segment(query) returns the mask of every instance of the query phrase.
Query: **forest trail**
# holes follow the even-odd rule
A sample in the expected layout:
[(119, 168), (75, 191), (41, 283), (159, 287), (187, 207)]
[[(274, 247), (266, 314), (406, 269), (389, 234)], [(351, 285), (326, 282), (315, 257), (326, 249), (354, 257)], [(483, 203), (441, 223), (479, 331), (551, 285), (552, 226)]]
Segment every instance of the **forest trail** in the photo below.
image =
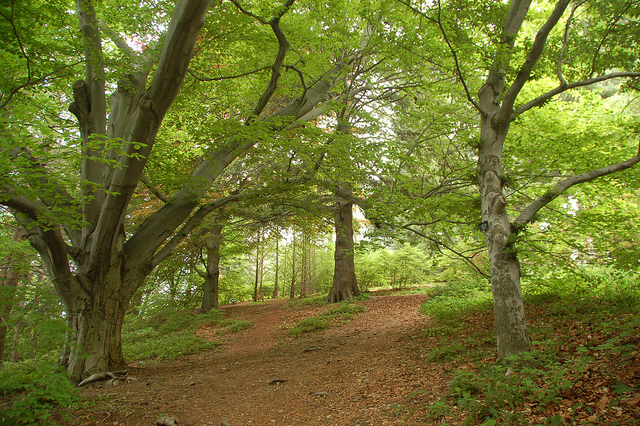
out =
[(130, 370), (130, 378), (117, 387), (83, 391), (86, 398), (102, 400), (91, 415), (92, 420), (85, 418), (82, 424), (131, 425), (151, 426), (161, 416), (171, 416), (182, 426), (194, 425), (368, 425), (425, 424), (426, 401), (446, 390), (444, 364), (426, 363), (423, 359), (428, 350), (424, 345), (422, 330), (427, 327), (429, 319), (419, 313), (418, 307), (426, 298), (425, 294), (373, 296), (362, 302), (366, 309), (352, 320), (334, 327), (297, 338), (291, 337), (285, 328), (299, 320), (320, 314), (330, 306), (288, 307), (285, 301), (269, 301), (262, 305), (240, 304), (223, 306), (226, 317), (253, 320), (255, 325), (245, 330), (224, 336), (215, 335), (215, 329), (201, 329), (200, 333), (222, 342), (217, 351), (190, 356), (170, 362), (135, 367)]

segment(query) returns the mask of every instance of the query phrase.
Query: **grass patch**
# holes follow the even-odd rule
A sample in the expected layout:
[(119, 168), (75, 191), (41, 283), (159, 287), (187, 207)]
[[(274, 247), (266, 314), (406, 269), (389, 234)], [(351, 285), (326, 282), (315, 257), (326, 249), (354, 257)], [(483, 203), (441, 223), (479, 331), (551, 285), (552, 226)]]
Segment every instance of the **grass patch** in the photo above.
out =
[(217, 342), (211, 342), (203, 338), (196, 336), (192, 327), (186, 330), (165, 334), (160, 333), (148, 335), (146, 337), (123, 345), (123, 350), (126, 358), (132, 360), (138, 361), (146, 359), (155, 358), (159, 360), (169, 360), (184, 356), (212, 350), (217, 346)]
[(123, 330), (123, 353), (128, 360), (139, 361), (150, 359), (169, 360), (188, 355), (214, 350), (218, 344), (196, 335), (196, 331), (201, 324), (219, 325), (225, 328), (225, 332), (234, 332), (251, 326), (251, 321), (227, 320), (222, 320), (220, 311), (214, 310), (206, 314), (197, 314), (192, 311), (180, 311), (161, 309), (143, 317), (131, 315), (126, 318)]
[(303, 298), (297, 299), (289, 299), (286, 306), (290, 308), (299, 309), (310, 307), (317, 307), (326, 305), (326, 295), (310, 295), (312, 296), (307, 296)]
[(240, 331), (249, 328), (253, 325), (253, 321), (249, 320), (238, 320), (229, 318), (219, 321), (217, 325), (224, 328), (226, 333), (232, 333)]
[(295, 336), (316, 331), (324, 330), (330, 327), (350, 320), (365, 309), (364, 306), (353, 301), (343, 301), (333, 305), (319, 315), (303, 319), (297, 322), (287, 330), (291, 335)]

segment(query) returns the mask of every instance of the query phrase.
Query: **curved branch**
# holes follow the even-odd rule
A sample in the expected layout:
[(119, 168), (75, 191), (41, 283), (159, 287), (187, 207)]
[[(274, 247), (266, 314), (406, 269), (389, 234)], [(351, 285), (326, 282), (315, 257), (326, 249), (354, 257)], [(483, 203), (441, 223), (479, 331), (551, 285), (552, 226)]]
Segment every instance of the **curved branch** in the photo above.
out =
[(562, 71), (562, 66), (565, 52), (568, 44), (570, 27), (576, 10), (579, 5), (578, 3), (575, 3), (572, 8), (570, 15), (565, 24), (563, 43), (560, 51), (558, 57), (556, 69), (556, 73), (558, 78), (560, 82), (560, 86), (566, 86), (567, 83), (563, 76)]
[(410, 227), (409, 225), (405, 225), (403, 228), (416, 234), (434, 243), (440, 252), (439, 246), (441, 246), (453, 253), (465, 262), (469, 266), (473, 269), (479, 274), (484, 277), (488, 280), (490, 280), (490, 276), (483, 272), (470, 258), (459, 252), (454, 249), (441, 241), (440, 241), (428, 236), (422, 232)]
[(271, 65), (272, 73), (271, 78), (265, 90), (259, 99), (252, 113), (253, 117), (258, 117), (264, 109), (275, 92), (277, 88), (278, 81), (281, 75), (280, 70), (281, 69), (288, 50), (290, 46), (286, 36), (280, 26), (280, 19), (293, 3), (296, 0), (286, 0), (282, 13), (272, 19), (269, 23), (276, 36), (278, 43), (278, 51), (272, 67)]
[(538, 61), (544, 49), (549, 34), (559, 21), (569, 4), (571, 0), (559, 0), (556, 5), (553, 11), (537, 33), (526, 59), (512, 84), (506, 92), (504, 97), (500, 115), (507, 119), (511, 116), (515, 100), (529, 78), (534, 67)]
[(211, 77), (199, 77), (195, 75), (191, 70), (187, 71), (197, 80), (203, 82), (216, 81), (220, 81), (230, 79), (234, 79), (254, 74), (272, 68), (272, 66), (266, 66), (261, 68), (243, 73), (236, 75), (229, 76)]
[(455, 70), (458, 77), (463, 87), (468, 100), (480, 113), (481, 111), (480, 107), (477, 103), (472, 96), (467, 84), (459, 62), (457, 54), (455, 50), (449, 40), (442, 24), (440, 13), (441, 13), (441, 5), (440, 0), (438, 0), (438, 18), (436, 22), (453, 57), (455, 64)]
[(599, 82), (615, 78), (635, 78), (640, 77), (640, 72), (618, 72), (580, 81), (565, 85), (566, 86), (561, 85), (528, 102), (516, 110), (512, 115), (510, 119), (511, 121), (521, 114), (533, 108), (541, 105), (554, 96), (563, 92), (574, 88), (587, 86)]
[(153, 257), (151, 261), (151, 267), (154, 268), (173, 253), (175, 249), (190, 233), (193, 229), (199, 225), (206, 216), (215, 210), (220, 208), (229, 203), (240, 200), (243, 196), (238, 194), (223, 197), (200, 207), (189, 219), (183, 226)]
[(520, 226), (529, 223), (537, 212), (552, 201), (565, 192), (571, 187), (578, 184), (588, 182), (600, 177), (604, 176), (627, 169), (640, 162), (640, 144), (639, 150), (637, 155), (625, 161), (609, 166), (594, 170), (567, 178), (560, 182), (552, 189), (532, 202), (518, 217), (514, 223)]
[[(0, 103), (0, 110), (4, 108), (19, 91), (25, 88), (38, 84), (43, 83), (47, 79), (51, 77), (56, 74), (62, 70), (75, 66), (81, 63), (83, 63), (80, 61), (74, 63), (60, 67), (55, 70), (36, 79), (32, 79), (30, 78), (24, 83), (14, 87), (11, 90), (4, 101)], [(67, 74), (57, 77), (59, 78), (67, 77), (73, 74)]]

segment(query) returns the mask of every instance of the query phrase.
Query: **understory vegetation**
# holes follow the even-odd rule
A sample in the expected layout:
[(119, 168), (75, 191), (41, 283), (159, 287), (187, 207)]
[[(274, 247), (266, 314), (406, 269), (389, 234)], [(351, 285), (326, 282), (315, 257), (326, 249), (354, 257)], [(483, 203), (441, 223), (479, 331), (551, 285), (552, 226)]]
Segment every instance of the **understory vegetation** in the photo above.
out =
[(284, 325), (283, 328), (287, 330), (290, 335), (298, 336), (317, 331), (323, 330), (333, 326), (338, 326), (346, 321), (351, 320), (356, 315), (364, 310), (364, 306), (356, 302), (367, 297), (366, 294), (357, 298), (330, 305), (325, 302), (325, 296), (320, 296), (312, 297), (288, 304), (295, 308), (295, 306), (330, 306), (317, 315), (308, 317), (290, 325)]
[[(469, 277), (460, 281), (437, 285), (427, 291), (431, 298), (421, 306), (421, 311), (434, 319), (433, 325), (423, 331), (430, 349), (426, 362), (451, 364), (449, 393), (431, 401), (427, 409), (430, 420), (439, 424), (488, 425), (562, 425), (566, 424), (617, 425), (637, 424), (640, 413), (638, 402), (640, 367), (640, 274), (632, 271), (620, 273), (608, 267), (586, 268), (581, 275), (567, 275), (561, 286), (556, 280), (526, 282), (523, 287), (528, 314), (529, 329), (535, 352), (515, 360), (498, 363), (491, 350), (496, 344), (492, 330), (490, 290)], [(513, 365), (525, 365), (516, 369)]]

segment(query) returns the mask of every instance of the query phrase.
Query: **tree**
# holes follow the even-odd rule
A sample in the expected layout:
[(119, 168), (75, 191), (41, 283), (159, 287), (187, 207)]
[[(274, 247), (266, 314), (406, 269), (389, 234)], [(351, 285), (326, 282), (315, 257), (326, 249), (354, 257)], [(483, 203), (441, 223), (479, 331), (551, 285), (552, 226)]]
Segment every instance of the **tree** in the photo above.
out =
[[(71, 60), (41, 69), (30, 64), (43, 63), (38, 51), (19, 43), (30, 24), (23, 11), (34, 12), (25, 3), (13, 2), (10, 10), (2, 9), (7, 38), (16, 43), (3, 45), (27, 76), (16, 76), (16, 84), (3, 86), (3, 133), (12, 144), (2, 147), (2, 155), (13, 162), (3, 177), (0, 202), (16, 211), (18, 219), (28, 231), (28, 241), (39, 253), (66, 308), (68, 323), (75, 333), (73, 344), (68, 346), (60, 361), (76, 383), (93, 374), (126, 368), (121, 339), (122, 323), (132, 297), (149, 273), (171, 254), (173, 250), (206, 215), (222, 205), (241, 198), (240, 193), (201, 203), (201, 199), (207, 189), (230, 163), (266, 135), (284, 129), (297, 120), (306, 120), (319, 103), (331, 98), (330, 93), (354, 53), (353, 49), (337, 55), (334, 61), (311, 66), (319, 76), (309, 83), (302, 81), (301, 95), (289, 90), (290, 102), (268, 106), (277, 87), (290, 44), (280, 24), (294, 2), (290, 0), (262, 9), (271, 18), (263, 18), (235, 3), (234, 12), (228, 9), (229, 4), (202, 0), (182, 0), (177, 3), (166, 27), (162, 21), (140, 26), (137, 41), (145, 40), (142, 52), (132, 48), (116, 29), (101, 19), (92, 0), (77, 1), (76, 15), (82, 36), (69, 39), (66, 31), (71, 24), (53, 19), (52, 25), (68, 43), (64, 51)], [(156, 144), (161, 126), (181, 90), (196, 50), (203, 51), (199, 37), (207, 16), (215, 12), (244, 17), (248, 26), (264, 35), (267, 27), (275, 38), (274, 60), (263, 70), (272, 71), (251, 110), (233, 134), (222, 135), (205, 154), (164, 206), (150, 214), (136, 229), (127, 230), (127, 213), (134, 193)], [(33, 134), (27, 136), (19, 131), (32, 125), (27, 116), (19, 114), (25, 88), (36, 88), (42, 93), (53, 90), (53, 98), (65, 103), (64, 81), (52, 88), (47, 81), (68, 71), (72, 75), (74, 59), (85, 63), (84, 77), (73, 84), (73, 101), (69, 108), (77, 120), (82, 158), (58, 176), (49, 169), (57, 165), (51, 156), (51, 147), (66, 152), (74, 147), (66, 138), (55, 141), (55, 135)], [(220, 35), (221, 24), (213, 19), (206, 31)], [(105, 19), (119, 13), (107, 3), (102, 6)], [(74, 51), (76, 39), (82, 41), (82, 55)], [(162, 37), (155, 33), (159, 28), (167, 28)], [(59, 8), (68, 10), (67, 4), (60, 3)], [(133, 27), (140, 22), (128, 21)]]
[[(477, 101), (472, 95), (454, 44), (449, 38), (438, 4), (436, 23), (442, 31), (444, 41), (449, 45), (455, 66), (470, 102), (480, 114), (480, 135), (478, 145), (477, 175), (482, 211), (481, 228), (484, 232), (489, 256), (492, 288), (493, 292), (498, 354), (501, 359), (531, 350), (520, 285), (521, 272), (515, 244), (519, 233), (532, 219), (537, 212), (572, 186), (631, 167), (640, 161), (640, 153), (625, 161), (565, 178), (557, 182), (553, 189), (536, 199), (520, 212), (512, 223), (508, 212), (503, 173), (503, 152), (511, 123), (528, 110), (542, 105), (554, 96), (571, 89), (610, 79), (639, 77), (640, 73), (633, 70), (633, 61), (627, 61), (630, 53), (619, 42), (618, 36), (612, 40), (606, 35), (615, 29), (621, 31), (635, 31), (633, 27), (623, 23), (637, 12), (630, 3), (618, 2), (602, 7), (587, 2), (574, 5), (565, 21), (563, 36), (550, 38), (552, 31), (561, 21), (571, 3), (569, 0), (560, 0), (555, 3), (532, 40), (527, 38), (522, 46), (516, 44), (529, 16), (531, 2), (527, 0), (513, 0), (504, 16), (502, 31), (498, 36), (488, 75), (478, 92)], [(556, 55), (555, 68), (559, 85), (527, 102), (518, 101), (519, 96), (526, 84), (534, 78), (534, 72), (546, 72), (537, 67), (546, 48)], [(573, 28), (575, 11), (582, 7), (588, 15), (587, 23), (579, 28), (588, 35), (588, 40), (599, 40), (591, 47), (584, 49), (582, 36), (579, 41), (571, 38), (578, 30)], [(581, 50), (592, 56), (586, 58), (587, 69), (566, 68), (570, 62), (565, 59), (569, 47), (578, 56)], [(614, 66), (621, 67), (624, 71), (607, 73), (607, 69)], [(618, 52), (622, 60), (604, 52), (608, 49)], [(565, 78), (565, 73), (576, 77), (576, 81), (569, 83)], [(511, 62), (521, 59), (522, 63), (515, 71)], [(580, 80), (580, 74), (588, 76)]]
[(8, 244), (9, 249), (0, 266), (0, 364), (2, 364), (5, 351), (7, 334), (10, 330), (8, 326), (10, 317), (15, 303), (15, 298), (16, 288), (20, 280), (21, 270), (25, 268), (21, 263), (22, 254), (19, 251), (19, 247), (14, 244), (24, 239), (24, 231), (17, 227), (12, 231), (11, 240), (12, 244)]
[(201, 309), (203, 313), (207, 313), (212, 309), (217, 309), (219, 306), (219, 277), (220, 273), (219, 269), (220, 261), (220, 247), (222, 240), (222, 235), (223, 225), (220, 223), (213, 223), (209, 229), (207, 234), (205, 272), (201, 275), (204, 275), (203, 290), (203, 299)]
[(335, 264), (333, 282), (331, 289), (326, 299), (330, 303), (334, 303), (343, 300), (349, 300), (360, 295), (360, 291), (358, 286), (355, 272), (353, 230), (353, 202), (338, 197), (336, 201), (335, 214), (335, 249), (334, 258)]

